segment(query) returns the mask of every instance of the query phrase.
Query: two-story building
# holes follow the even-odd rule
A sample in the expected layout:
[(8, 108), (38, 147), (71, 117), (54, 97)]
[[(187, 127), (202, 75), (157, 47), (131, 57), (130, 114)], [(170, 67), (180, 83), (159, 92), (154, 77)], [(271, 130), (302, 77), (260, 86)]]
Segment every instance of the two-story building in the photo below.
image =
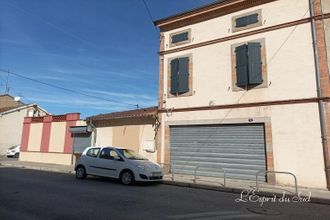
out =
[[(168, 165), (173, 173), (192, 174), (197, 165), (203, 166), (204, 175), (212, 176), (222, 168), (226, 170), (228, 178), (247, 180), (255, 180), (255, 176), (258, 171), (281, 171), (290, 172), (297, 176), (299, 186), (304, 186), (330, 189), (330, 86), (329, 74), (330, 58), (330, 0), (221, 0), (212, 4), (155, 21), (155, 25), (160, 29), (159, 76), (159, 113), (160, 127), (158, 131), (158, 162)], [(270, 173), (262, 175), (265, 182), (280, 184), (293, 184), (292, 177), (287, 175)]]

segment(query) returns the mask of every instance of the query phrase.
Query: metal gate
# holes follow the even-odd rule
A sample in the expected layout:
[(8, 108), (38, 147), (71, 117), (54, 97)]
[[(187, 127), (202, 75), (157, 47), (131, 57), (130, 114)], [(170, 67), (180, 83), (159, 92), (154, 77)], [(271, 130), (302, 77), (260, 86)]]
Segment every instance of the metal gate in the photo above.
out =
[(87, 147), (91, 146), (91, 132), (88, 131), (88, 127), (86, 126), (72, 126), (74, 127), (70, 127), (70, 131), (72, 134), (74, 139), (73, 140), (73, 153), (76, 154), (81, 154)]
[[(202, 166), (199, 170), (199, 175), (208, 176), (221, 176), (221, 166), (226, 172), (227, 178), (251, 180), (255, 180), (255, 174), (260, 170), (266, 170), (264, 128), (263, 124), (241, 124), (237, 125), (207, 125), (185, 126), (170, 126), (170, 157), (172, 172), (182, 174), (193, 174), (194, 170), (197, 165)], [(259, 179), (265, 181), (265, 177)]]

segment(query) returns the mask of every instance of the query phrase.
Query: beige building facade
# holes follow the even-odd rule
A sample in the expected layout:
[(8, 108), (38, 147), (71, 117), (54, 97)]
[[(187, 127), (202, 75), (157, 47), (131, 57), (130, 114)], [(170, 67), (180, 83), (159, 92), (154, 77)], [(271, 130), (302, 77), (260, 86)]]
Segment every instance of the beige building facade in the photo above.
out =
[(135, 151), (152, 161), (157, 162), (157, 153), (155, 147), (155, 130), (157, 126), (157, 121), (156, 106), (151, 108), (142, 109), (104, 114), (88, 117), (86, 120), (89, 125), (93, 127), (93, 145), (98, 146), (112, 146), (130, 149)]
[[(159, 102), (159, 115), (160, 127), (157, 134), (158, 163), (167, 164), (171, 172), (185, 173), (191, 174), (196, 166), (205, 166), (205, 175), (211, 176), (215, 167), (220, 167), (228, 171), (229, 178), (254, 180), (258, 170), (266, 182), (283, 185), (292, 185), (293, 181), (290, 175), (267, 173), (269, 171), (291, 172), (297, 177), (299, 185), (320, 188), (330, 188), (330, 145), (329, 141), (330, 127), (330, 82), (329, 78), (330, 44), (330, 2), (315, 0), (312, 5), (312, 14), (310, 0), (265, 0), (261, 1), (239, 0), (226, 0), (156, 21), (155, 25), (160, 28)], [(314, 38), (312, 21), (315, 22), (315, 36)], [(316, 82), (318, 73), (321, 82)], [(317, 47), (313, 48), (313, 41)]]
[(76, 137), (70, 130), (77, 127), (84, 127), (86, 124), (84, 120), (80, 120), (80, 113), (69, 113), (64, 115), (50, 115), (39, 117), (24, 117), (23, 130), (21, 138), (21, 151), (19, 159), (20, 161), (24, 161), (70, 165), (74, 164), (76, 160), (76, 155), (74, 151)]

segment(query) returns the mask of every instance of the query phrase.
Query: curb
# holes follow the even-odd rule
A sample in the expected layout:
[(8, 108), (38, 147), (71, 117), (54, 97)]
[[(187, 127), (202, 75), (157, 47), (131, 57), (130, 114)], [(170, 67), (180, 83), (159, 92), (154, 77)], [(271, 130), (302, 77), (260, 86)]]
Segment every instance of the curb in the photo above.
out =
[[(216, 186), (204, 184), (199, 184), (184, 182), (175, 181), (167, 180), (163, 180), (162, 183), (166, 185), (172, 185), (182, 187), (186, 187), (200, 189), (210, 190), (224, 192), (239, 194), (245, 189), (243, 188), (236, 188), (230, 187), (232, 188), (226, 187)], [(330, 205), (330, 199), (321, 198), (317, 197), (311, 197), (310, 202), (311, 203), (319, 204)], [(283, 194), (266, 191), (258, 191), (257, 195), (260, 196), (272, 197), (275, 195), (280, 198)], [(286, 194), (287, 198), (291, 198), (295, 195), (287, 195)]]
[(47, 171), (59, 173), (71, 174), (75, 174), (75, 171), (67, 170), (58, 169), (54, 168), (43, 167), (39, 167), (27, 165), (10, 164), (6, 163), (0, 163), (0, 166), (8, 167), (12, 167), (25, 169), (29, 169), (43, 171)]

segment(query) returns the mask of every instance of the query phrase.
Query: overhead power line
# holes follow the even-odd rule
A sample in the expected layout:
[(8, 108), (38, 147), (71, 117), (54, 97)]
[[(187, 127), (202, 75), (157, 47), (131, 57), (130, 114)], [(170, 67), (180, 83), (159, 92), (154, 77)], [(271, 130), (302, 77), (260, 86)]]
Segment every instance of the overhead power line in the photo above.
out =
[(141, 106), (142, 105), (129, 103), (124, 102), (120, 102), (116, 100), (105, 98), (89, 94), (79, 91), (71, 89), (70, 89), (60, 86), (44, 82), (33, 78), (27, 77), (23, 75), (10, 71), (0, 68), (0, 72), (1, 71), (5, 73), (13, 75), (17, 77), (21, 78), (41, 84), (51, 87), (61, 90), (85, 96), (91, 98), (97, 99), (113, 103), (117, 103), (130, 106), (133, 107)]
[(158, 29), (155, 27), (153, 22), (154, 20), (148, 5), (145, 0), (142, 0), (142, 1), (147, 12), (149, 18), (156, 32), (157, 33), (158, 33)]

